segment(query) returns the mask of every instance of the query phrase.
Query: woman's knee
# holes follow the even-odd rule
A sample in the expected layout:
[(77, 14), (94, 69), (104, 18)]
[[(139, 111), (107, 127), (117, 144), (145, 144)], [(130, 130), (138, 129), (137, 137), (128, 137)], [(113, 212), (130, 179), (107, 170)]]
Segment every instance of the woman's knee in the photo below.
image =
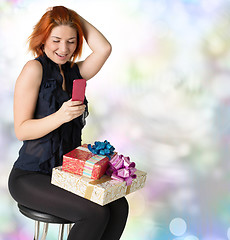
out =
[(88, 213), (85, 213), (84, 217), (83, 217), (85, 221), (90, 222), (94, 222), (99, 225), (103, 225), (108, 223), (110, 216), (110, 211), (108, 207), (106, 206), (100, 206), (98, 205), (93, 208), (89, 209), (90, 210), (86, 212)]
[(129, 213), (129, 205), (127, 200), (124, 196), (122, 199), (121, 197), (120, 203), (120, 207), (125, 217), (126, 216), (127, 217)]
[(127, 199), (124, 197), (121, 198), (111, 203), (111, 207), (115, 210), (114, 211), (122, 213), (122, 215), (127, 216), (128, 216), (129, 210), (129, 205)]

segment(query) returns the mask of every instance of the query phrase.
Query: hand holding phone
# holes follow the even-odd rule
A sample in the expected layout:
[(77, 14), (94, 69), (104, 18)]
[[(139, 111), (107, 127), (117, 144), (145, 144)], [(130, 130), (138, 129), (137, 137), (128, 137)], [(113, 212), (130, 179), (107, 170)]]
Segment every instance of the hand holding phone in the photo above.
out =
[(73, 82), (72, 97), (72, 101), (79, 101), (84, 102), (85, 95), (86, 81), (85, 79), (75, 79)]

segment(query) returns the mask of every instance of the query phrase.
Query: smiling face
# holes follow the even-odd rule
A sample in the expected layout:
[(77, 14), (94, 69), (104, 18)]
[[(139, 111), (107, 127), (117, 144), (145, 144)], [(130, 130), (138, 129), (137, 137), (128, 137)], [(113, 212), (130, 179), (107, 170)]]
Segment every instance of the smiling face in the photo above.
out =
[(76, 48), (77, 44), (77, 34), (75, 29), (67, 25), (59, 25), (61, 26), (54, 27), (51, 32), (44, 45), (44, 51), (46, 54), (51, 60), (59, 65), (65, 64), (66, 62), (70, 60)]

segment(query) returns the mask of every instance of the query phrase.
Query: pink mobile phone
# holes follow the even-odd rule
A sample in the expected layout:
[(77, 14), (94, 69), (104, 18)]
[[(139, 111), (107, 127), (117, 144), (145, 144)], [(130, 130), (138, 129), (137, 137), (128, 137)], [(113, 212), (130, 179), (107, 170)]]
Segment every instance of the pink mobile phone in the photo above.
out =
[(73, 82), (72, 97), (72, 101), (82, 101), (83, 103), (85, 96), (86, 80), (84, 79), (75, 79)]

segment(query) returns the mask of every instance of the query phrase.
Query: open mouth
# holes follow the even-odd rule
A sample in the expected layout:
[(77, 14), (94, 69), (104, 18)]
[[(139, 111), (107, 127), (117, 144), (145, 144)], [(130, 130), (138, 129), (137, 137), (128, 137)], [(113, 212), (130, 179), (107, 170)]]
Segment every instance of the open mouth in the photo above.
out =
[(64, 54), (64, 55), (56, 53), (57, 56), (61, 58), (65, 58), (68, 54)]

